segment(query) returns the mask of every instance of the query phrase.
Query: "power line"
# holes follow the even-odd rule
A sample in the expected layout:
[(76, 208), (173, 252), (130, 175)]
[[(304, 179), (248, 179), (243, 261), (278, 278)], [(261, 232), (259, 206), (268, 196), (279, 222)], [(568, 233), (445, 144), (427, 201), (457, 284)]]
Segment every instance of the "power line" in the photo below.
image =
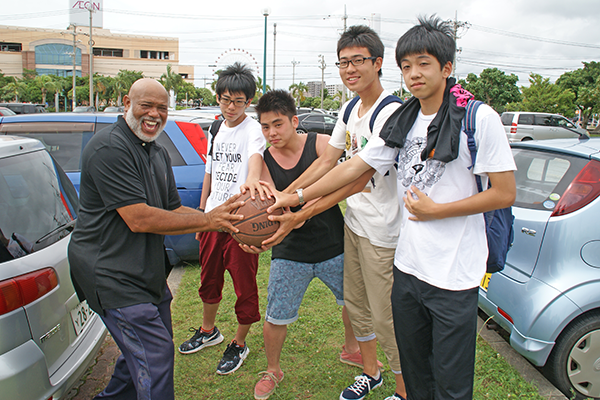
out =
[(491, 28), (481, 26), (472, 24), (472, 28), (483, 32), (495, 34), (522, 39), (537, 41), (556, 44), (578, 47), (591, 48), (600, 49), (600, 45), (597, 45), (581, 43), (551, 39), (539, 37), (517, 33)]

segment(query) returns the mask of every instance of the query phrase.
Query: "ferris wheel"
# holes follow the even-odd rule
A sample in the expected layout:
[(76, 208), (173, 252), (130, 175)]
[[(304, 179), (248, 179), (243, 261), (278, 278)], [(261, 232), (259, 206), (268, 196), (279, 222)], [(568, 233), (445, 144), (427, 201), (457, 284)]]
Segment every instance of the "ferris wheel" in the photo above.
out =
[(214, 75), (217, 71), (222, 70), (226, 68), (236, 62), (239, 62), (248, 66), (256, 77), (260, 76), (259, 68), (258, 63), (254, 56), (247, 51), (240, 48), (232, 48), (234, 49), (229, 49), (220, 55), (215, 62), (216, 67), (212, 70)]

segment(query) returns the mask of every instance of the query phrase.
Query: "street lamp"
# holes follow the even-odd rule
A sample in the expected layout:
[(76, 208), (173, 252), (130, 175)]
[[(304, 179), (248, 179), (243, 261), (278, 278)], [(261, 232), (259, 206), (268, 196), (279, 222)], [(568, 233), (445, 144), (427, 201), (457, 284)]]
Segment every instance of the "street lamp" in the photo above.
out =
[(262, 11), (265, 18), (264, 25), (264, 47), (263, 68), (263, 77), (262, 81), (263, 85), (263, 94), (267, 93), (266, 92), (266, 66), (267, 44), (267, 18), (270, 12), (270, 8), (266, 8)]

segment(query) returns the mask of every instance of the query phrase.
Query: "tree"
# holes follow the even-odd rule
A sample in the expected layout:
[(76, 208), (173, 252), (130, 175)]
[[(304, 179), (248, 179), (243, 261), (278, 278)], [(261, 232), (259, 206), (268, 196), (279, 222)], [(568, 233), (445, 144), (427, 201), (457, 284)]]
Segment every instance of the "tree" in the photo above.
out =
[(166, 73), (163, 73), (160, 78), (160, 82), (161, 82), (169, 94), (169, 98), (171, 96), (170, 93), (172, 89), (176, 100), (178, 89), (183, 85), (183, 79), (180, 74), (173, 72), (171, 64), (167, 64)]
[(216, 105), (216, 101), (215, 97), (209, 89), (203, 88), (197, 88), (197, 97), (200, 101), (200, 104), (205, 106), (210, 105)]
[(584, 67), (574, 71), (566, 72), (557, 79), (556, 84), (564, 89), (568, 89), (575, 95), (574, 104), (580, 111), (583, 128), (587, 128), (590, 116), (600, 111), (600, 105), (598, 95), (600, 80), (600, 63), (596, 62), (583, 62)]
[(8, 83), (5, 87), (5, 93), (3, 99), (11, 100), (15, 98), (15, 102), (19, 102), (20, 100), (26, 92), (27, 87), (26, 84), (18, 80), (14, 80), (16, 81)]
[(574, 115), (574, 105), (575, 95), (570, 89), (564, 89), (558, 85), (551, 83), (548, 78), (543, 78), (541, 75), (532, 73), (529, 79), (530, 87), (521, 87), (523, 99), (520, 105), (521, 111), (556, 113), (571, 117)]
[(296, 100), (298, 107), (306, 98), (306, 94), (308, 91), (308, 86), (302, 82), (298, 82), (300, 83), (290, 85), (289, 89), (292, 95)]
[(482, 71), (479, 77), (472, 73), (468, 74), (466, 81), (459, 81), (463, 87), (474, 95), (475, 99), (484, 102), (493, 108), (500, 114), (505, 110), (507, 104), (520, 101), (521, 97), (519, 90), (516, 84), (518, 81), (518, 76), (514, 74), (507, 75), (502, 71), (496, 68), (487, 68)]
[(140, 71), (120, 70), (115, 78), (114, 85), (114, 91), (117, 96), (117, 105), (121, 106), (121, 101), (122, 95), (128, 93), (132, 85), (135, 81), (144, 77), (142, 72)]

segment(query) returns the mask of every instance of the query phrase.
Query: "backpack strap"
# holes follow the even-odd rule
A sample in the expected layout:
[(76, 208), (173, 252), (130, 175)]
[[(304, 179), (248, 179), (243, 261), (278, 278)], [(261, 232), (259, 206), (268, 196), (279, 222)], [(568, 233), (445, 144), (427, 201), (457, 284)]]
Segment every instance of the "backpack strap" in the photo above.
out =
[[(369, 127), (372, 134), (374, 125), (374, 124), (378, 115), (382, 109), (391, 103), (398, 103), (402, 104), (403, 102), (399, 97), (392, 95), (387, 95), (378, 105), (374, 111), (370, 120)], [(356, 104), (360, 98), (358, 95), (349, 102), (345, 110), (343, 117), (343, 121), (346, 125), (349, 119), (350, 114)]]
[[(472, 163), (469, 169), (473, 168), (475, 164), (477, 153), (477, 147), (474, 136), (476, 129), (476, 112), (479, 107), (483, 102), (475, 100), (469, 100), (466, 107), (465, 115), (463, 119), (462, 126), (464, 131), (467, 136), (467, 142), (469, 150), (471, 155), (471, 159)], [(479, 192), (483, 191), (481, 180), (480, 176), (475, 175), (477, 185)]]
[(349, 117), (352, 110), (360, 98), (359, 96), (356, 96), (352, 99), (351, 99), (346, 108), (343, 117), (343, 121), (346, 125), (348, 123)]
[(211, 135), (211, 140), (209, 154), (212, 158), (213, 154), (213, 148), (216, 135), (219, 131), (220, 127), (224, 120), (222, 119), (216, 119), (211, 125), (209, 131)]
[(370, 121), (369, 126), (371, 132), (372, 134), (373, 130), (374, 124), (378, 115), (381, 110), (389, 104), (392, 103), (398, 103), (402, 104), (404, 102), (398, 97), (393, 95), (389, 95), (383, 99), (376, 108), (373, 113)]

